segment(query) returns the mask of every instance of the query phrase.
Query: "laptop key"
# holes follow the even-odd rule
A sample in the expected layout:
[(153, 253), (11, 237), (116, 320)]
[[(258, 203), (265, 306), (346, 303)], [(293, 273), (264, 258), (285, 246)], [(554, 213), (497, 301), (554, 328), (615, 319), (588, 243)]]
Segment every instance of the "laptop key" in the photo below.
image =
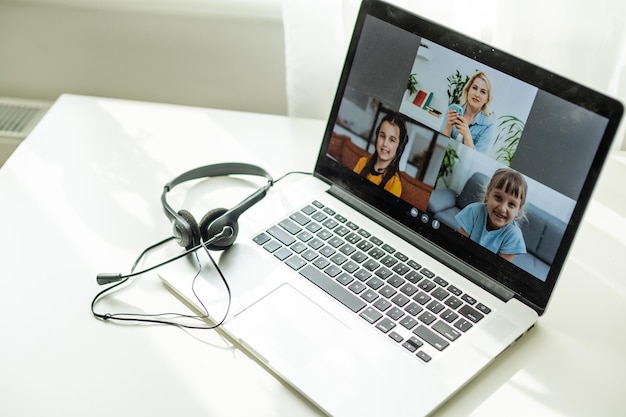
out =
[(419, 320), (428, 325), (432, 324), (436, 319), (436, 318), (434, 315), (427, 311), (424, 311), (418, 318), (419, 318)]
[(270, 241), (266, 243), (263, 247), (266, 250), (271, 253), (275, 252), (277, 250), (282, 247), (279, 242), (278, 242), (274, 240), (270, 240)]
[(339, 236), (343, 237), (349, 233), (350, 231), (350, 229), (344, 226), (340, 226), (334, 230), (335, 234), (336, 234)]
[(314, 265), (320, 269), (323, 269), (330, 265), (330, 261), (322, 257), (318, 257), (313, 263), (313, 265)]
[(296, 239), (287, 232), (281, 228), (277, 226), (273, 226), (267, 230), (268, 233), (279, 241), (286, 246), (288, 246), (292, 244), (295, 240)]
[(393, 329), (396, 325), (394, 322), (387, 318), (384, 318), (384, 319), (377, 323), (376, 327), (384, 333), (387, 333)]
[(418, 294), (413, 297), (413, 301), (414, 300), (419, 303), (419, 304), (424, 305), (429, 301), (432, 299), (429, 295), (425, 293), (420, 291)]
[(450, 326), (444, 322), (440, 320), (435, 323), (432, 327), (433, 329), (451, 341), (455, 341), (459, 337), (461, 336), (461, 333)]
[(303, 208), (300, 210), (304, 213), (308, 215), (310, 215), (314, 213), (314, 212), (318, 210), (314, 207), (310, 205), (308, 205)]
[(263, 233), (262, 233), (258, 235), (253, 239), (257, 244), (262, 245), (266, 243), (271, 239), (267, 234)]
[(360, 295), (361, 298), (370, 303), (374, 301), (379, 298), (379, 295), (372, 290), (368, 289), (366, 291), (361, 294)]
[(389, 333), (389, 337), (396, 342), (399, 343), (403, 341), (403, 337), (401, 335), (394, 331), (393, 331)]
[(444, 310), (445, 306), (437, 301), (435, 300), (432, 301), (432, 302), (427, 305), (427, 309), (431, 311), (435, 314), (439, 314), (440, 312)]
[(360, 315), (363, 318), (371, 324), (372, 324), (379, 320), (383, 315), (372, 307), (369, 307), (364, 310), (363, 311)]
[(312, 233), (316, 233), (323, 227), (317, 223), (311, 222), (313, 223), (309, 223), (306, 227), (306, 230), (310, 231)]
[(344, 286), (349, 284), (350, 283), (354, 280), (354, 278), (348, 274), (344, 273), (343, 273), (337, 277), (336, 280), (338, 282), (344, 285)]
[(382, 246), (385, 251), (389, 253), (393, 253), (397, 250), (396, 249), (387, 244), (385, 244)]
[(362, 238), (358, 235), (356, 233), (352, 232), (346, 236), (346, 240), (351, 243), (353, 244), (357, 244)]
[(412, 337), (402, 344), (402, 346), (411, 352), (414, 352), (424, 344), (419, 339), (414, 336), (412, 336)]
[(407, 296), (410, 297), (418, 291), (418, 290), (416, 287), (409, 283), (406, 283), (405, 285), (400, 288), (400, 291)]
[(434, 288), (437, 286), (431, 281), (427, 279), (423, 279), (418, 285), (418, 287), (427, 292), (429, 292)]
[(457, 328), (462, 331), (465, 332), (471, 328), (473, 326), (470, 321), (461, 318), (454, 323), (454, 327)]
[(283, 219), (279, 224), (280, 226), (291, 234), (294, 235), (300, 232), (302, 229), (300, 226), (293, 221), (289, 219)]
[(404, 254), (400, 252), (396, 252), (394, 255), (395, 257), (404, 262), (408, 261), (409, 257)]
[(311, 250), (306, 250), (303, 254), (302, 252), (302, 257), (306, 260), (310, 262), (317, 258), (319, 256), (315, 251)]
[(409, 266), (415, 270), (417, 270), (421, 269), (421, 265), (413, 260), (408, 260), (407, 262), (408, 266)]
[(399, 275), (403, 275), (409, 271), (409, 267), (406, 265), (402, 263), (398, 263), (393, 267), (393, 271)]
[(365, 252), (370, 251), (368, 250), (372, 249), (373, 245), (371, 242), (363, 240), (356, 244), (359, 249)]
[(314, 236), (313, 234), (307, 231), (303, 231), (297, 235), (298, 239), (303, 242), (307, 242), (311, 240)]
[(374, 308), (375, 306), (379, 311), (384, 312), (387, 310), (391, 307), (391, 303), (387, 300), (383, 298), (379, 298), (374, 304)]
[(444, 350), (445, 348), (449, 346), (449, 342), (429, 329), (423, 325), (419, 325), (413, 332), (413, 333), (426, 342), (440, 351)]
[(323, 290), (352, 311), (357, 312), (361, 310), (366, 306), (365, 302), (347, 290), (340, 284), (330, 278), (321, 271), (320, 271), (311, 265), (307, 265), (298, 272), (311, 282)]
[(357, 271), (359, 267), (358, 265), (351, 261), (347, 261), (349, 262), (342, 264), (342, 268), (346, 271), (350, 273), (353, 273)]
[(459, 306), (463, 305), (463, 302), (458, 298), (454, 296), (453, 296), (449, 298), (444, 302), (444, 303), (451, 308), (454, 309), (458, 308)]
[(420, 271), (421, 274), (429, 278), (431, 278), (435, 277), (435, 274), (431, 271), (426, 268), (422, 268)]
[(299, 254), (306, 250), (306, 248), (307, 248), (305, 244), (301, 242), (296, 242), (295, 244), (290, 247), (290, 249), (294, 252)]
[(331, 265), (327, 267), (324, 272), (331, 277), (335, 278), (337, 276), (342, 272), (342, 269), (339, 267), (335, 265)]
[(448, 284), (448, 282), (442, 278), (438, 276), (433, 279), (435, 283), (443, 287), (446, 287)]
[(319, 212), (314, 213), (311, 217), (315, 220), (319, 222), (323, 222), (328, 216), (322, 212), (321, 211), (317, 211)]
[(412, 303), (405, 307), (405, 311), (411, 315), (414, 316), (418, 316), (416, 315), (423, 311), (423, 308), (419, 305), (415, 303)]
[(349, 256), (353, 254), (356, 250), (357, 249), (348, 244), (344, 244), (344, 245), (340, 247), (339, 251), (347, 256)]
[(448, 287), (448, 290), (453, 294), (457, 296), (461, 296), (462, 295), (462, 291), (456, 287), (452, 285)]
[(480, 311), (485, 314), (489, 314), (491, 311), (491, 309), (485, 305), (481, 303), (478, 303), (476, 306), (476, 308)]
[(475, 299), (467, 294), (465, 294), (461, 296), (461, 299), (467, 303), (473, 305), (476, 303), (476, 299)]
[(395, 320), (398, 320), (404, 316), (404, 312), (398, 308), (396, 307), (394, 307), (387, 311), (386, 315), (390, 317)]
[(410, 330), (418, 324), (417, 320), (414, 319), (409, 316), (405, 316), (400, 322), (401, 325), (407, 329)]
[(357, 294), (359, 294), (364, 291), (367, 287), (362, 283), (358, 281), (355, 281), (351, 283), (348, 288), (354, 293)]
[(459, 316), (459, 315), (450, 309), (445, 310), (440, 316), (443, 320), (449, 323), (453, 323)]
[(308, 263), (298, 256), (293, 256), (291, 257), (284, 262), (293, 269), (298, 270)]
[(349, 220), (346, 224), (346, 226), (352, 230), (355, 230), (359, 229), (359, 226), (354, 223), (350, 221)]
[(356, 262), (359, 263), (361, 263), (368, 259), (367, 254), (366, 256), (363, 252), (357, 251), (351, 255), (351, 259)]
[(347, 219), (343, 216), (339, 214), (336, 214), (335, 217), (336, 220), (341, 223), (346, 223)]
[(292, 251), (284, 247), (282, 247), (273, 253), (275, 257), (283, 261), (288, 258), (292, 255)]
[(400, 287), (406, 281), (397, 275), (392, 275), (387, 281), (389, 284), (396, 288)]
[(336, 227), (339, 223), (333, 219), (328, 219), (322, 224), (329, 229), (332, 229)]
[(484, 315), (472, 307), (468, 305), (463, 305), (458, 311), (458, 313), (475, 323), (476, 323), (481, 320), (484, 316)]
[(433, 297), (440, 301), (446, 298), (446, 297), (451, 294), (442, 288), (437, 288), (431, 293)]
[(412, 271), (410, 272), (404, 276), (408, 281), (414, 284), (417, 284), (422, 278), (417, 271)]
[(373, 249), (369, 250), (368, 255), (375, 259), (379, 259), (385, 254), (383, 250), (379, 248), (375, 247)]
[(311, 220), (301, 212), (294, 212), (290, 217), (291, 219), (297, 223), (302, 226), (304, 226), (310, 222)]
[(372, 275), (371, 273), (364, 269), (360, 269), (354, 273), (355, 278), (356, 278), (361, 281), (365, 281), (371, 277)]

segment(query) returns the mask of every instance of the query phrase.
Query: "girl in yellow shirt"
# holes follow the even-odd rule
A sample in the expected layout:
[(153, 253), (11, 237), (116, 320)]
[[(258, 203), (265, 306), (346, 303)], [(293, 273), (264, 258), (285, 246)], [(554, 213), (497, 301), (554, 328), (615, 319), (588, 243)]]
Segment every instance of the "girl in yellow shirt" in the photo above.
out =
[(399, 162), (408, 141), (407, 132), (405, 123), (397, 113), (389, 113), (384, 116), (376, 130), (377, 139), (374, 154), (369, 157), (361, 157), (352, 171), (366, 178), (373, 183), (382, 187), (387, 191), (400, 198), (402, 187), (399, 172)]

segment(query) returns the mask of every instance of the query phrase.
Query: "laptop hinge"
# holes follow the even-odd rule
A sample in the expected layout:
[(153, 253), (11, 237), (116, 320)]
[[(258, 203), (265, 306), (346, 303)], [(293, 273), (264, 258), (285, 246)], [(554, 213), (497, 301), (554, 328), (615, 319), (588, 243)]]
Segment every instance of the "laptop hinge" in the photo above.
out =
[(408, 229), (404, 226), (377, 209), (341, 189), (333, 184), (327, 192), (359, 212), (371, 218), (376, 218), (378, 223), (395, 234), (399, 236), (416, 248), (426, 253), (468, 279), (477, 285), (504, 301), (512, 299), (516, 294), (501, 284), (460, 260), (452, 256), (440, 248), (427, 241), (417, 233)]

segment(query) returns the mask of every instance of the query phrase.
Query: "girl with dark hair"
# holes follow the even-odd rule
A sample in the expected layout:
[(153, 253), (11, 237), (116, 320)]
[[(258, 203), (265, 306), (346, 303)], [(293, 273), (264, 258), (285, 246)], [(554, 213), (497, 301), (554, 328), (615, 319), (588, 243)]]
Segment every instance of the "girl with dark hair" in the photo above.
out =
[(353, 170), (356, 173), (383, 188), (398, 197), (400, 197), (402, 191), (402, 187), (399, 172), (399, 165), (400, 159), (408, 141), (406, 125), (404, 120), (396, 113), (388, 113), (382, 119), (376, 130), (376, 139), (375, 152), (369, 157), (364, 157), (360, 158)]

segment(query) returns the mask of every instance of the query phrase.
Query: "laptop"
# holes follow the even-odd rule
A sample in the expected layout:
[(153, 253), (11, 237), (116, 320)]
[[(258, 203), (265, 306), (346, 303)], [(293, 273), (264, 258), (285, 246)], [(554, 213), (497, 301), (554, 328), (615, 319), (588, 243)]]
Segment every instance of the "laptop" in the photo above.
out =
[[(230, 248), (214, 255), (233, 297), (222, 329), (261, 362), (328, 415), (429, 415), (536, 324), (548, 305), (624, 111), (620, 102), (393, 5), (377, 0), (363, 0), (312, 176), (292, 175), (276, 184), (265, 198), (240, 217), (238, 241)], [(174, 262), (158, 272), (161, 278), (193, 307), (219, 321), (228, 304), (224, 284), (207, 259), (198, 277), (195, 262)]]

